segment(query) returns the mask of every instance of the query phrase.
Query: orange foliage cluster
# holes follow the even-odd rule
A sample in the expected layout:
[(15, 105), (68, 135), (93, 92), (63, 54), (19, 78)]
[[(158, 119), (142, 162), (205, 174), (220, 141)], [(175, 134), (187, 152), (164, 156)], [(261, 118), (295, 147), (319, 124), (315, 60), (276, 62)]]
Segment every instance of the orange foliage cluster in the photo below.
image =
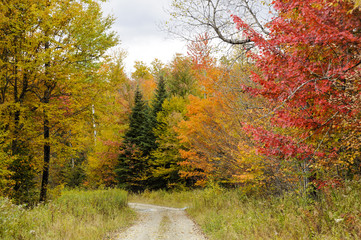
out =
[(182, 143), (186, 146), (186, 149), (180, 150), (181, 156), (186, 160), (180, 164), (184, 167), (182, 172), (183, 176), (197, 179), (197, 185), (205, 185), (209, 180), (218, 181), (230, 185), (237, 185), (256, 180), (261, 175), (261, 168), (257, 166), (259, 158), (255, 156), (249, 141), (242, 130), (240, 119), (246, 117), (248, 111), (240, 112), (238, 108), (237, 100), (240, 100), (240, 94), (237, 86), (241, 83), (230, 76), (230, 72), (224, 67), (216, 65), (216, 61), (210, 55), (210, 49), (208, 44), (207, 35), (200, 36), (199, 41), (194, 43), (189, 46), (189, 53), (192, 57), (193, 61), (193, 70), (199, 85), (201, 94), (198, 96), (190, 95), (187, 110), (187, 119), (181, 122), (177, 130)]

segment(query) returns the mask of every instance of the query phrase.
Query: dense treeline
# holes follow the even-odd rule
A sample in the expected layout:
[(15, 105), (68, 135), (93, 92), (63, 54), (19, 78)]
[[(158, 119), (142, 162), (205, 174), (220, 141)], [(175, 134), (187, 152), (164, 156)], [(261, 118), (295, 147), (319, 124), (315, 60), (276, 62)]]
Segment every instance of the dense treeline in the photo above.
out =
[[(90, 188), (119, 187), (134, 191), (149, 189), (181, 189), (204, 186), (215, 182), (226, 187), (241, 187), (248, 192), (269, 193), (281, 193), (285, 191), (307, 191), (340, 184), (346, 179), (358, 179), (361, 173), (360, 128), (360, 84), (361, 14), (351, 1), (316, 0), (302, 1), (276, 1), (262, 6), (269, 8), (270, 19), (266, 25), (257, 18), (260, 5), (249, 6), (245, 0), (227, 5), (226, 15), (220, 15), (225, 8), (211, 0), (206, 7), (196, 0), (183, 2), (174, 0), (172, 16), (188, 25), (190, 20), (208, 23), (207, 14), (215, 13), (206, 34), (199, 28), (193, 42), (188, 45), (188, 56), (176, 55), (170, 63), (164, 64), (157, 59), (149, 66), (141, 62), (135, 62), (135, 69), (130, 78), (125, 74), (122, 61), (126, 54), (120, 50), (112, 56), (106, 56), (104, 52), (117, 44), (117, 37), (109, 30), (114, 19), (102, 16), (98, 1), (17, 0), (10, 2), (2, 2), (0, 10), (0, 109), (0, 189), (1, 195), (10, 197), (17, 203), (31, 203), (47, 200), (47, 189), (82, 186)], [(211, 42), (215, 37), (233, 46), (230, 51), (218, 51), (218, 57), (212, 57), (212, 50), (219, 50)]]
[[(95, 1), (40, 1), (14, 0), (16, 1), (2, 1), (0, 5), (1, 57), (0, 75), (1, 103), (1, 128), (1, 182), (0, 189), (19, 202), (32, 202), (39, 198), (35, 194), (40, 185), (40, 201), (46, 201), (49, 182), (50, 168), (63, 165), (68, 165), (71, 159), (71, 166), (82, 161), (87, 147), (80, 144), (81, 139), (84, 135), (80, 128), (92, 128), (87, 122), (90, 114), (89, 107), (96, 95), (99, 82), (98, 71), (101, 58), (107, 49), (118, 43), (114, 33), (109, 32), (113, 18), (103, 18), (99, 3)], [(84, 18), (85, 14), (92, 17)]]

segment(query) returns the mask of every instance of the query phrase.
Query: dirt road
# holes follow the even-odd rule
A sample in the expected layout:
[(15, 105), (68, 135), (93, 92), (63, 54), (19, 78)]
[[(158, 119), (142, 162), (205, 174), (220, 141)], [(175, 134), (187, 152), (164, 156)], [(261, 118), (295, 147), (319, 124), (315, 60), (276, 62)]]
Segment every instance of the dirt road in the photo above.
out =
[(135, 209), (140, 215), (139, 221), (127, 230), (118, 236), (118, 240), (206, 240), (197, 227), (187, 216), (184, 209), (164, 207), (160, 206), (136, 203), (129, 203), (129, 206)]

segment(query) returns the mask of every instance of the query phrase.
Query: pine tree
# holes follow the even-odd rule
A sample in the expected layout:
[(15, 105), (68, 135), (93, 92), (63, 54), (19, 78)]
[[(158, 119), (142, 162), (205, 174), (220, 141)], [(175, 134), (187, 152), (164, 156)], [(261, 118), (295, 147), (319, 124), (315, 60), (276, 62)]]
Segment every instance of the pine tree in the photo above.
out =
[(152, 134), (151, 138), (152, 142), (152, 150), (154, 150), (158, 147), (156, 142), (157, 138), (154, 133), (154, 130), (159, 127), (159, 122), (157, 119), (157, 114), (163, 110), (162, 106), (164, 102), (167, 97), (167, 92), (165, 86), (165, 82), (162, 76), (159, 79), (155, 93), (154, 99), (152, 105), (152, 111), (150, 115), (150, 119), (152, 126)]
[(144, 156), (148, 156), (152, 148), (152, 125), (151, 120), (149, 116), (150, 112), (148, 105), (143, 101), (143, 96), (138, 87), (135, 94), (135, 103), (130, 118), (129, 128), (125, 135), (124, 143), (126, 144), (133, 145), (137, 146)]
[(186, 112), (186, 108), (187, 100), (178, 96), (174, 96), (165, 100), (162, 106), (162, 111), (159, 112), (157, 117), (158, 127), (153, 129), (156, 137), (157, 147), (152, 153), (152, 157), (150, 161), (150, 174), (151, 172), (150, 186), (154, 189), (161, 189), (181, 188), (185, 186), (186, 184), (185, 180), (180, 177), (181, 166), (177, 164), (185, 160), (181, 158), (179, 151), (182, 147), (182, 145), (174, 128), (183, 120)]
[(148, 105), (143, 101), (143, 97), (138, 87), (135, 94), (134, 106), (131, 113), (130, 118), (129, 128), (125, 135), (123, 144), (121, 148), (121, 153), (118, 158), (119, 162), (115, 170), (117, 177), (120, 186), (133, 191), (143, 191), (146, 185), (148, 160), (153, 145), (154, 139), (152, 130), (152, 126), (150, 118), (150, 111)]
[(167, 97), (167, 93), (166, 91), (164, 78), (161, 76), (158, 82), (157, 87), (155, 94), (155, 98), (153, 103), (152, 114), (155, 120), (155, 126), (157, 123), (157, 115), (161, 110), (162, 112), (163, 108), (162, 106), (164, 102)]
[(121, 187), (131, 191), (136, 192), (141, 191), (145, 189), (145, 179), (144, 175), (146, 164), (146, 158), (142, 157), (142, 152), (134, 145), (127, 144), (123, 144), (121, 148), (121, 153), (118, 158), (119, 162), (115, 169), (115, 171), (120, 188)]
[(157, 87), (154, 94), (154, 98), (152, 103), (152, 107), (151, 111), (149, 115), (150, 125), (151, 123), (150, 129), (150, 133), (149, 138), (151, 145), (151, 152), (149, 153), (148, 162), (148, 171), (146, 176), (147, 180), (147, 184), (149, 188), (153, 188), (159, 185), (159, 180), (158, 178), (154, 178), (153, 174), (151, 172), (152, 164), (153, 166), (154, 157), (152, 153), (158, 149), (158, 145), (157, 140), (159, 140), (155, 133), (156, 129), (159, 128), (161, 123), (157, 120), (157, 116), (163, 109), (162, 105), (167, 97), (167, 94), (164, 81), (163, 76), (160, 76), (157, 85)]

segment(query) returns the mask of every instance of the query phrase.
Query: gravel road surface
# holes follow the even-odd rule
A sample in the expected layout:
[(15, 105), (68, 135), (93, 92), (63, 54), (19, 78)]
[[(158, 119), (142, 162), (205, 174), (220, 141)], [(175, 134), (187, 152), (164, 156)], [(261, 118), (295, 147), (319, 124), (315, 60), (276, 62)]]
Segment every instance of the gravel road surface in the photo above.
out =
[(198, 228), (191, 219), (188, 218), (184, 210), (186, 209), (165, 207), (147, 204), (133, 203), (129, 203), (129, 206), (135, 209), (140, 215), (139, 221), (134, 225), (118, 236), (117, 240), (206, 240), (206, 239)]

